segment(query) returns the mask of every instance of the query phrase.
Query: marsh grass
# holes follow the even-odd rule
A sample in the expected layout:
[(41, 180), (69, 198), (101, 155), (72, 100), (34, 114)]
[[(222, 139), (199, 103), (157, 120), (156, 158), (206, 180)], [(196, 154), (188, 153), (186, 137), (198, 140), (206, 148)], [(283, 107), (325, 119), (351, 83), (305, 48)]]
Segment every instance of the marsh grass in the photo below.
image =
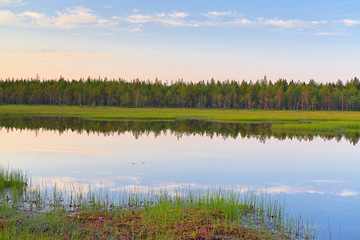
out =
[(30, 182), (20, 197), (12, 192), (6, 197), (1, 197), (0, 226), (0, 239), (315, 239), (315, 231), (313, 226), (303, 221), (301, 217), (293, 217), (284, 209), (284, 204), (267, 194), (243, 193), (237, 189), (211, 188), (206, 190), (186, 188), (169, 188), (165, 187), (159, 190), (145, 190), (141, 188), (112, 192), (102, 189), (93, 190), (89, 188), (85, 193), (80, 186), (70, 184), (65, 187), (53, 186), (33, 186)]
[(360, 112), (332, 111), (313, 111), (267, 110), (251, 110), (229, 109), (205, 109), (183, 108), (131, 108), (109, 107), (91, 107), (69, 106), (54, 106), (32, 105), (0, 105), (0, 116), (30, 116), (49, 117), (53, 116), (62, 117), (81, 117), (89, 119), (114, 120), (134, 119), (141, 120), (161, 120), (202, 119), (212, 121), (222, 121), (235, 122), (239, 121), (252, 122), (266, 121), (264, 122), (301, 121), (327, 121), (331, 120), (336, 121), (358, 121), (360, 118)]
[(9, 167), (5, 169), (5, 168), (0, 167), (0, 192), (11, 189), (14, 190), (19, 191), (23, 190), (27, 183), (27, 177), (19, 170), (9, 168)]
[(130, 108), (108, 107), (87, 107), (71, 106), (9, 105), (0, 105), (0, 117), (76, 117), (90, 120), (101, 121), (122, 121), (126, 120), (147, 121), (166, 121), (189, 120), (200, 120), (216, 122), (243, 123), (269, 123), (273, 124), (272, 129), (311, 131), (326, 131), (351, 132), (356, 131), (360, 132), (360, 112), (332, 111), (295, 111), (285, 110), (281, 111), (253, 110), (215, 109), (174, 108)]

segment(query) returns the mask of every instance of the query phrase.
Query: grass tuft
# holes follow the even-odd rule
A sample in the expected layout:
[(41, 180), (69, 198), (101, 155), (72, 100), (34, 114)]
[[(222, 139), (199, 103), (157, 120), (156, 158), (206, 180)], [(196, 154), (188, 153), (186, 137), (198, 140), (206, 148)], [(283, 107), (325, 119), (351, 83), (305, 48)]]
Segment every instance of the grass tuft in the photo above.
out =
[(6, 169), (0, 167), (0, 191), (2, 191), (12, 189), (17, 190), (21, 190), (25, 187), (26, 187), (28, 179), (20, 170), (10, 169), (9, 167)]

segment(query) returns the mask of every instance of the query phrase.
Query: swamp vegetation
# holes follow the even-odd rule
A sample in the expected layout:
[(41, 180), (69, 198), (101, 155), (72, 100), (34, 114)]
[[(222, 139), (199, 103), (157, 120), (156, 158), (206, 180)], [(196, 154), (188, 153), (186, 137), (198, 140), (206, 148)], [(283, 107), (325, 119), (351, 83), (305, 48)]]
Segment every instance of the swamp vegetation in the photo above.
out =
[(310, 140), (317, 136), (327, 139), (335, 139), (340, 140), (344, 138), (354, 144), (358, 144), (360, 133), (360, 112), (326, 111), (275, 111), (253, 110), (207, 109), (139, 108), (98, 107), (54, 106), (2, 105), (0, 109), (0, 125), (8, 129), (14, 128), (19, 129), (41, 129), (56, 130), (60, 132), (68, 130), (82, 132), (94, 132), (106, 134), (123, 133), (127, 131), (132, 131), (135, 137), (152, 131), (156, 135), (168, 129), (179, 136), (183, 134), (220, 135), (224, 137), (255, 137), (262, 141), (272, 137), (279, 139), (292, 138), (303, 140)]
[(166, 189), (159, 191), (142, 192), (135, 188), (132, 192), (120, 192), (115, 196), (110, 196), (107, 191), (99, 192), (89, 191), (85, 193), (73, 185), (60, 190), (56, 185), (51, 187), (31, 186), (31, 180), (21, 172), (17, 170), (1, 169), (1, 182), (5, 181), (7, 185), (0, 189), (0, 239), (7, 239), (315, 239), (315, 230), (309, 221), (304, 221), (301, 216), (294, 217), (286, 211), (282, 203), (268, 195), (244, 194), (237, 190), (217, 189), (210, 189), (202, 191), (197, 191), (190, 189)]
[[(317, 239), (317, 232), (312, 223), (303, 216), (291, 214), (287, 211), (283, 202), (267, 194), (241, 193), (240, 189), (216, 188), (204, 190), (186, 188), (155, 190), (145, 192), (137, 189), (109, 194), (108, 190), (91, 189), (84, 191), (72, 184), (66, 187), (33, 185), (30, 179), (20, 171), (2, 168), (0, 176), (0, 239), (157, 239)], [(43, 131), (55, 131), (61, 134), (67, 132), (110, 135), (118, 135), (130, 133), (136, 138), (145, 135), (152, 134), (156, 137), (160, 135), (169, 133), (178, 137), (197, 135), (212, 137), (217, 136), (224, 138), (255, 138), (262, 143), (273, 138), (281, 140), (294, 139), (310, 141), (318, 137), (329, 140), (334, 139), (338, 141), (345, 139), (355, 145), (359, 142), (360, 126), (360, 113), (352, 111), (289, 111), (213, 109), (137, 108), (64, 106), (24, 105), (0, 105), (0, 126), (4, 131), (21, 130), (31, 130), (37, 133)]]
[[(135, 120), (107, 121), (99, 120), (95, 121), (82, 118), (72, 117), (0, 117), (0, 127), (3, 127), (6, 131), (10, 131), (14, 129), (23, 130), (32, 130), (38, 132), (45, 131), (56, 131), (60, 134), (69, 131), (79, 133), (85, 133), (89, 134), (93, 133), (106, 135), (118, 135), (130, 132), (137, 139), (143, 135), (148, 135), (152, 132), (155, 137), (169, 133), (180, 138), (184, 136), (195, 135), (207, 136), (211, 138), (215, 136), (220, 136), (225, 139), (228, 138), (254, 138), (264, 143), (269, 139), (274, 138), (279, 140), (294, 139), (310, 141), (318, 137), (328, 140), (336, 139), (338, 141), (345, 139), (354, 145), (358, 144), (360, 137), (360, 132), (356, 131), (360, 123), (355, 123), (354, 130), (345, 132), (332, 131), (328, 129), (326, 123), (320, 124), (323, 130), (314, 131), (310, 123), (297, 125), (293, 124), (251, 123), (212, 122), (201, 120), (185, 120), (165, 121), (151, 120), (153, 121)], [(333, 124), (340, 124), (342, 128), (341, 122), (336, 122)]]

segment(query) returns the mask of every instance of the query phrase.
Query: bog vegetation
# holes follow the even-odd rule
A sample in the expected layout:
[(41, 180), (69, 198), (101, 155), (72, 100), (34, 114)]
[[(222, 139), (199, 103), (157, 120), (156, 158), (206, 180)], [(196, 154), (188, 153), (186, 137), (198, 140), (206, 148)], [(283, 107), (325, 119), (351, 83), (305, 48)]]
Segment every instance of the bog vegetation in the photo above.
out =
[(167, 120), (126, 120), (116, 121), (90, 120), (86, 118), (74, 117), (28, 117), (24, 116), (12, 117), (1, 117), (0, 113), (0, 127), (7, 131), (11, 131), (15, 129), (22, 130), (31, 130), (37, 133), (44, 131), (54, 131), (60, 134), (70, 131), (82, 134), (113, 135), (118, 135), (126, 133), (131, 133), (137, 139), (144, 135), (154, 134), (155, 137), (169, 133), (175, 136), (179, 139), (184, 136), (195, 135), (207, 136), (211, 138), (215, 136), (220, 136), (224, 139), (229, 138), (254, 138), (264, 143), (272, 138), (280, 140), (291, 139), (297, 139), (301, 141), (311, 141), (319, 137), (325, 140), (333, 140), (340, 141), (344, 139), (355, 145), (359, 143), (360, 137), (360, 122), (352, 120), (348, 121), (329, 121), (298, 123), (300, 122), (282, 123), (254, 122), (253, 123), (243, 122), (217, 122), (193, 119), (189, 120), (184, 119), (171, 121)]
[(59, 189), (56, 185), (51, 188), (31, 185), (31, 181), (20, 171), (0, 168), (0, 181), (6, 181), (7, 185), (0, 189), (0, 239), (7, 239), (153, 239), (315, 239), (316, 231), (311, 222), (304, 220), (302, 216), (293, 216), (288, 213), (281, 202), (272, 198), (268, 195), (247, 194), (234, 190), (218, 189), (214, 188), (202, 191), (198, 191), (191, 189), (165, 189), (158, 191), (140, 192), (141, 188), (131, 191), (121, 192), (117, 195), (104, 191), (92, 191), (84, 192), (73, 185)]
[(254, 82), (226, 81), (222, 82), (213, 80), (195, 83), (191, 82), (178, 81), (169, 83), (156, 80), (152, 82), (137, 79), (130, 82), (120, 79), (116, 80), (100, 79), (94, 79), (66, 80), (61, 77), (57, 80), (41, 80), (38, 77), (34, 79), (9, 79), (0, 81), (0, 104), (12, 104), (83, 105), (134, 107), (219, 108), (250, 109), (303, 110), (360, 110), (360, 81), (356, 77), (345, 83), (339, 80), (335, 83), (318, 84), (313, 79), (308, 83), (297, 81), (288, 81), (284, 79), (280, 79), (275, 82), (269, 81), (265, 78)]

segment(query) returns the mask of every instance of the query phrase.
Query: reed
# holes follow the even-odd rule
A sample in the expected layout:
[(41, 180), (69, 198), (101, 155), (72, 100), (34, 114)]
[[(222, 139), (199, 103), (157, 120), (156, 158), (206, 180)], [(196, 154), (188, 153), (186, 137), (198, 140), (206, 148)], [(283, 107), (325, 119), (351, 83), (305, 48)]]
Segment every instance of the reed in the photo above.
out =
[(24, 174), (19, 170), (8, 168), (10, 167), (6, 168), (0, 167), (0, 192), (6, 190), (12, 189), (15, 190), (22, 190), (27, 184), (28, 179), (26, 175)]

